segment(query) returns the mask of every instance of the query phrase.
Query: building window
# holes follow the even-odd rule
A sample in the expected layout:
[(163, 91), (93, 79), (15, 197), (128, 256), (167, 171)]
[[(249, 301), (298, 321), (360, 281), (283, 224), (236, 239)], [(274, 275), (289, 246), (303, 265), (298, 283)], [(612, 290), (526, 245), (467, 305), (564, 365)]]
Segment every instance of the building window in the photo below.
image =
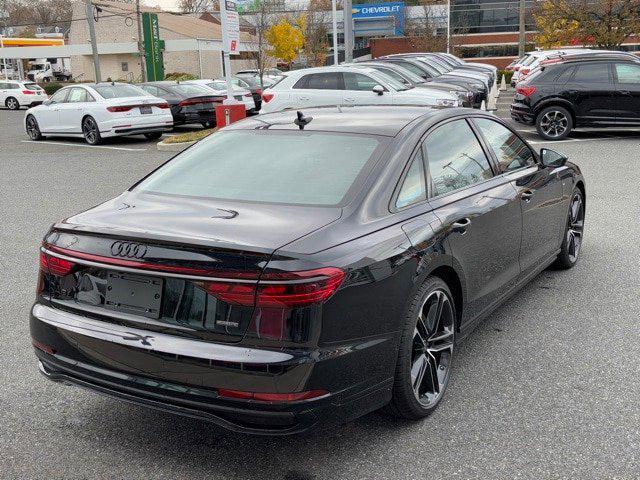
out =
[[(451, 0), (451, 25), (453, 32), (457, 34), (474, 33), (515, 32), (519, 31), (519, 0)], [(535, 29), (534, 22), (531, 12), (534, 0), (526, 0), (525, 5), (526, 12), (525, 25), (527, 32)]]
[(128, 67), (128, 62), (123, 62), (122, 61), (121, 66), (123, 72), (128, 72), (129, 68)]

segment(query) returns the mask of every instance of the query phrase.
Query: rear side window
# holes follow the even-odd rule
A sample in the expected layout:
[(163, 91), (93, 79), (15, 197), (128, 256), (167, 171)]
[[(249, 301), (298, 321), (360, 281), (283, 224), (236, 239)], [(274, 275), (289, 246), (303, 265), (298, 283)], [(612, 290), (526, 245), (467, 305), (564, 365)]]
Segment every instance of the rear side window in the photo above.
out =
[(285, 203), (309, 205), (335, 205), (340, 203), (356, 180), (367, 171), (366, 165), (373, 157), (381, 142), (375, 136), (344, 134), (331, 134), (320, 132), (236, 130), (216, 133), (176, 157), (140, 183), (136, 189), (161, 193), (234, 200), (270, 203)]
[(293, 88), (310, 89), (335, 90), (343, 90), (342, 74), (339, 72), (331, 72), (327, 73), (317, 73), (304, 76), (295, 84)]
[(497, 122), (487, 119), (475, 119), (473, 121), (477, 125), (486, 141), (494, 153), (498, 161), (501, 172), (506, 172), (533, 165), (535, 164), (533, 152), (529, 148), (523, 141), (510, 130)]
[(618, 83), (635, 84), (640, 84), (640, 65), (628, 63), (619, 63), (615, 65), (615, 69)]
[(574, 81), (582, 83), (610, 83), (609, 64), (605, 62), (599, 62), (597, 63), (590, 63), (577, 65), (574, 77)]
[(40, 86), (35, 83), (25, 83), (24, 86), (25, 89), (32, 91), (39, 91), (43, 90)]
[(420, 149), (413, 160), (411, 165), (404, 180), (396, 201), (396, 208), (402, 208), (425, 199), (426, 199), (426, 189), (424, 169), (422, 153)]
[(140, 96), (147, 96), (146, 92), (137, 86), (124, 84), (112, 84), (107, 85), (98, 85), (93, 88), (105, 99), (133, 97)]
[(433, 196), (438, 196), (488, 179), (493, 176), (489, 162), (472, 130), (465, 120), (458, 120), (444, 124), (428, 136), (424, 143), (428, 162), (429, 173), (433, 186)]

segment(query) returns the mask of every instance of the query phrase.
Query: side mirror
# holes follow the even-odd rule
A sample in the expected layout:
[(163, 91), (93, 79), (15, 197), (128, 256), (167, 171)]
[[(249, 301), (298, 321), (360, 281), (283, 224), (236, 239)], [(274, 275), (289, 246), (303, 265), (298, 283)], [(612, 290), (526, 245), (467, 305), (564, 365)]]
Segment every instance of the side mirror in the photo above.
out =
[(567, 161), (567, 157), (553, 150), (545, 148), (542, 148), (539, 155), (542, 165), (546, 167), (560, 167), (564, 165)]
[(375, 93), (379, 95), (383, 95), (384, 91), (384, 87), (383, 87), (380, 85), (375, 85), (372, 90)]
[(47, 106), (53, 104), (51, 103), (55, 103), (52, 100), (48, 99), (42, 102), (43, 105)]

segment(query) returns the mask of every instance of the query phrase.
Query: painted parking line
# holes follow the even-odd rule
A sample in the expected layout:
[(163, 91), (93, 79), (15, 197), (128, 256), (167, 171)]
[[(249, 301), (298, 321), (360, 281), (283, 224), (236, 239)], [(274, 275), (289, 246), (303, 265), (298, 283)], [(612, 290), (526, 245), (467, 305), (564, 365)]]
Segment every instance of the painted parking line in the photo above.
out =
[(46, 144), (64, 146), (69, 146), (87, 148), (92, 148), (107, 149), (125, 151), (146, 151), (146, 148), (138, 148), (118, 147), (99, 145), (88, 145), (72, 143), (60, 142), (44, 141), (40, 141), (22, 140), (22, 144), (23, 143)]
[(559, 143), (580, 142), (599, 141), (604, 140), (623, 139), (626, 137), (621, 137), (616, 137), (594, 138), (577, 138), (561, 140), (551, 141), (543, 141), (545, 140), (537, 141), (529, 141), (528, 144), (540, 144), (547, 143), (554, 144)]

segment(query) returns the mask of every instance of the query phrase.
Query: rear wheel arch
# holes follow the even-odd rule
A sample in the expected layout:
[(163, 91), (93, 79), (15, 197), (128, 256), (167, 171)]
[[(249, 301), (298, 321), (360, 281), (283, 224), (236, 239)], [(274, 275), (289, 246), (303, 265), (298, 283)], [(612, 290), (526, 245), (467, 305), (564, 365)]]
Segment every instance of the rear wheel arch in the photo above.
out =
[(441, 265), (430, 272), (428, 276), (434, 276), (439, 278), (445, 282), (449, 288), (453, 297), (455, 307), (457, 326), (456, 326), (459, 331), (464, 307), (465, 297), (463, 285), (463, 282), (457, 271), (452, 266), (446, 265)]
[(534, 122), (536, 121), (539, 114), (545, 109), (549, 107), (556, 106), (561, 107), (565, 109), (571, 114), (572, 120), (574, 127), (576, 124), (576, 114), (573, 105), (569, 102), (565, 100), (557, 99), (550, 99), (536, 106), (535, 109)]

